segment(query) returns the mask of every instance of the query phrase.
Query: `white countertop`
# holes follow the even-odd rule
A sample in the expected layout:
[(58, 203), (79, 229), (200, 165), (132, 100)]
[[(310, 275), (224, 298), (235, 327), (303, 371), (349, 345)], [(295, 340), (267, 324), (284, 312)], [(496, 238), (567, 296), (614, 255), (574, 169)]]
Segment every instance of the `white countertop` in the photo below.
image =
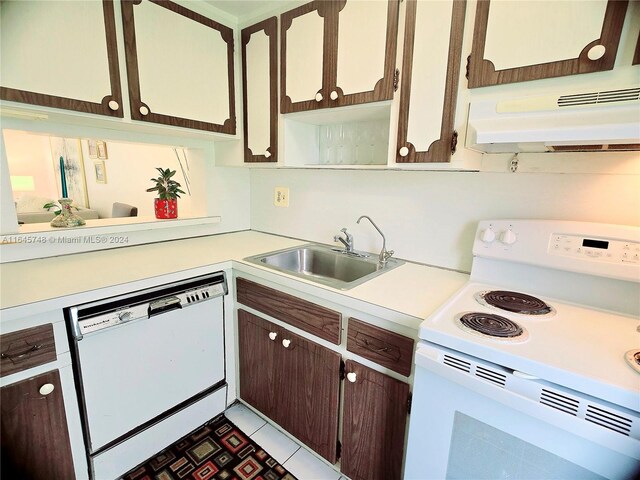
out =
[[(195, 268), (232, 261), (237, 266), (250, 265), (253, 271), (262, 270), (275, 273), (272, 269), (243, 263), (242, 259), (249, 256), (308, 243), (279, 236), (250, 231), (179, 240), (48, 258), (0, 264), (0, 308), (4, 309), (38, 302)], [(468, 275), (443, 269), (410, 263), (401, 266), (349, 290), (336, 290), (283, 274), (278, 275), (322, 289), (338, 293), (346, 297), (365, 302), (421, 319), (426, 317), (456, 291), (463, 286), (468, 279)]]

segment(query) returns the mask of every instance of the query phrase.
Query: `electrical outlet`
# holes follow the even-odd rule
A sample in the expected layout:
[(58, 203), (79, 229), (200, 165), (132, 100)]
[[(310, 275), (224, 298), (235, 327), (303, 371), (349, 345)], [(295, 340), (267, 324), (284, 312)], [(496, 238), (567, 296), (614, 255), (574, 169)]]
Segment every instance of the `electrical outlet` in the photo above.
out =
[(289, 207), (289, 191), (288, 187), (276, 187), (274, 193), (274, 205), (280, 207)]

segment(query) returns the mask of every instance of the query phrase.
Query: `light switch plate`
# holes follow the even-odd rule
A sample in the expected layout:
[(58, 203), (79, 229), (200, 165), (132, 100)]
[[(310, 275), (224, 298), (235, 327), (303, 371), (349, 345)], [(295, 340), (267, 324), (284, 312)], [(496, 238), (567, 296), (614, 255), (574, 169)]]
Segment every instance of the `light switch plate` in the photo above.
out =
[(276, 187), (274, 193), (274, 205), (280, 207), (289, 207), (289, 187)]

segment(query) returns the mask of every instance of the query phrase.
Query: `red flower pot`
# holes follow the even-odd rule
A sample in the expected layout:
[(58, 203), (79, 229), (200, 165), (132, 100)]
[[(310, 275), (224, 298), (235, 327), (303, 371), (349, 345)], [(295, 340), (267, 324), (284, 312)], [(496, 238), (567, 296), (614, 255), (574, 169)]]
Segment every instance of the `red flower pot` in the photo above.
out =
[(177, 199), (163, 200), (156, 198), (154, 201), (154, 205), (155, 215), (157, 219), (173, 219), (177, 218), (178, 214), (177, 203)]

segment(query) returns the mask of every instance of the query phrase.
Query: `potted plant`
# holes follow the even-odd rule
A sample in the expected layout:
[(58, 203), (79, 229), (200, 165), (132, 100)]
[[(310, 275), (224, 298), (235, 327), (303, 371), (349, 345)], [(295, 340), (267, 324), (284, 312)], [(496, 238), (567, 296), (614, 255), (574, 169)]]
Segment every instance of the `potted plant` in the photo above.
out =
[(154, 201), (155, 216), (159, 219), (170, 219), (177, 218), (178, 214), (177, 205), (177, 199), (180, 198), (180, 193), (186, 193), (180, 188), (181, 184), (171, 178), (176, 174), (176, 170), (164, 169), (158, 167), (157, 169), (160, 174), (157, 178), (150, 179), (156, 185), (146, 190), (148, 192), (157, 192), (158, 196)]

